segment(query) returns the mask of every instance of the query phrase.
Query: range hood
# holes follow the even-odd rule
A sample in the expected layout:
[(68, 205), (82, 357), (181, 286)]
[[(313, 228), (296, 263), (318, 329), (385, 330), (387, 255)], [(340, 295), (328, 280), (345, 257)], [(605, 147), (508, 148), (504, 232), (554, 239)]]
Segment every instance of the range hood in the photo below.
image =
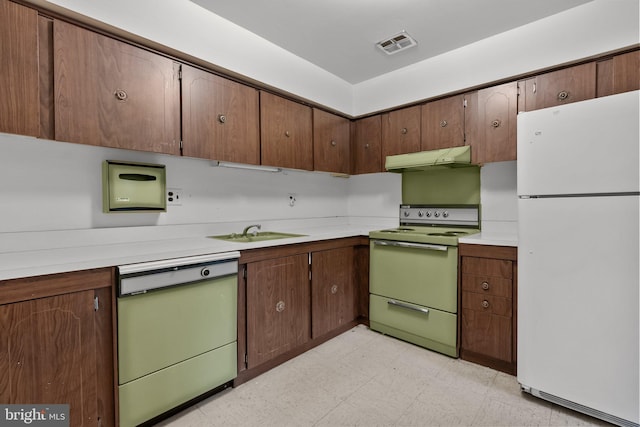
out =
[(421, 171), (429, 170), (435, 167), (458, 167), (471, 166), (471, 146), (460, 146), (450, 148), (389, 156), (386, 157), (385, 168), (390, 172)]

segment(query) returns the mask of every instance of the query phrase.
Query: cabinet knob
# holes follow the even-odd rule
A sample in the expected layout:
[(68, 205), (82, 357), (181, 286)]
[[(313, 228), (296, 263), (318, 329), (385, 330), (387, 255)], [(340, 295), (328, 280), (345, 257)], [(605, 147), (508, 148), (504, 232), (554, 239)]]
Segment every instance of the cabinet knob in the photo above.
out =
[(368, 143), (364, 145), (364, 148), (367, 149), (369, 148), (369, 144)]
[(497, 128), (501, 125), (501, 121), (497, 119), (492, 121), (491, 125), (493, 128)]
[(483, 300), (481, 304), (484, 309), (489, 308), (489, 304), (490, 305), (488, 301), (487, 300)]
[(568, 99), (569, 95), (569, 92), (567, 91), (560, 91), (557, 95), (557, 99), (561, 101)]
[(286, 137), (290, 137), (290, 133), (288, 130), (284, 132), (284, 134)]
[(406, 127), (401, 129), (401, 134), (407, 134), (408, 130)]
[(338, 291), (338, 286), (334, 284), (330, 289), (331, 294), (336, 294)]
[(285, 307), (285, 303), (284, 301), (280, 301), (275, 305), (276, 312), (280, 313), (280, 312), (284, 311)]
[(117, 89), (114, 93), (115, 97), (120, 101), (124, 101), (127, 99), (128, 95), (125, 91), (121, 89)]
[(331, 146), (335, 147), (337, 144), (335, 140), (333, 140), (330, 142)]
[(448, 123), (446, 120), (441, 120), (439, 124), (441, 125), (439, 126), (443, 128), (445, 127), (449, 124)]
[(226, 116), (222, 114), (219, 114), (217, 117), (217, 118), (219, 122), (220, 123), (224, 124), (226, 121)]
[(487, 281), (483, 281), (481, 284), (482, 289), (484, 290), (488, 290), (490, 286), (488, 282)]

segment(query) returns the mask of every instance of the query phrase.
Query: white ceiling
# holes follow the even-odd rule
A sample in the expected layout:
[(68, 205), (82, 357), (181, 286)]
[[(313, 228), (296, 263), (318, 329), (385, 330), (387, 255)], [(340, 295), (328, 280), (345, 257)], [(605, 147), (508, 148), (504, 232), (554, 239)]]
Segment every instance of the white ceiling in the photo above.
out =
[[(355, 84), (421, 61), (591, 1), (587, 0), (268, 0), (190, 0), (197, 4), (335, 75), (350, 83)], [(417, 46), (388, 56), (375, 47), (375, 43), (392, 36), (404, 30), (418, 42)]]

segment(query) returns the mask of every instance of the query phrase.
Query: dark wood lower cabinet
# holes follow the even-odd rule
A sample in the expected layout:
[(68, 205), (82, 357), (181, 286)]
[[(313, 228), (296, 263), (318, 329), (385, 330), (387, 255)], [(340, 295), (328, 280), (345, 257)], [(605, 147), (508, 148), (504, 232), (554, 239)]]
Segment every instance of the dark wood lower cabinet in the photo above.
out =
[(0, 402), (12, 404), (70, 404), (70, 426), (116, 426), (114, 403), (114, 373), (112, 309), (113, 276), (110, 269), (96, 270), (23, 279), (0, 281)]
[(460, 264), (460, 358), (512, 374), (516, 374), (517, 368), (517, 338), (517, 249), (513, 247), (502, 247), (479, 245), (467, 245), (461, 244), (459, 248)]
[(310, 337), (310, 296), (308, 282), (308, 257), (305, 253), (291, 256), (266, 260), (247, 264), (247, 367), (251, 369), (307, 342)]

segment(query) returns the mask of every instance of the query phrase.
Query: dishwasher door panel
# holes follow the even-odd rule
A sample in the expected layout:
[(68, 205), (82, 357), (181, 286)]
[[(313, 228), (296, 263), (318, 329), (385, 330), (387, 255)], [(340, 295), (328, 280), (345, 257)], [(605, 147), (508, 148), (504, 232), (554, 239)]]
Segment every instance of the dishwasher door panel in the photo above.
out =
[(444, 250), (438, 250), (409, 247), (387, 246), (372, 240), (370, 250), (370, 292), (384, 297), (393, 298), (453, 313), (457, 313), (457, 265), (458, 251), (456, 246), (443, 246)]
[(119, 386), (120, 425), (124, 427), (135, 426), (163, 413), (168, 409), (175, 407), (235, 378), (237, 369), (237, 343), (233, 342), (224, 346), (189, 359), (123, 385)]
[(237, 275), (230, 276), (124, 297), (118, 299), (118, 340), (119, 384), (123, 384), (171, 365), (230, 343), (237, 340), (237, 329), (235, 320), (237, 316)]

